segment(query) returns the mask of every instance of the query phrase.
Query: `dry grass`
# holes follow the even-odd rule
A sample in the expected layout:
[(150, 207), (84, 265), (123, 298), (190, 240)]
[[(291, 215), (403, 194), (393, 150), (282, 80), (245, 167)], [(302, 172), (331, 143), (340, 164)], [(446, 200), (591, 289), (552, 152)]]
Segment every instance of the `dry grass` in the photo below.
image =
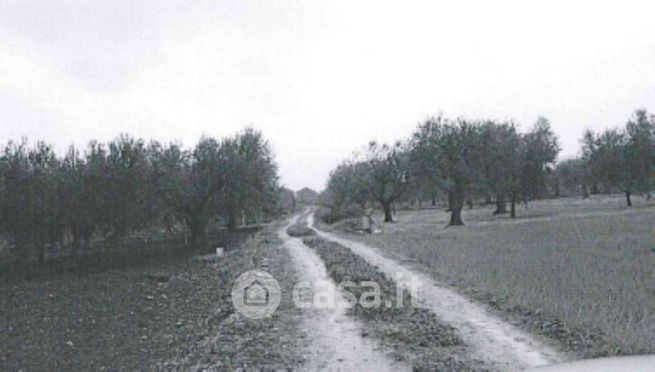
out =
[(388, 254), (409, 259), (441, 280), (454, 284), (462, 290), (485, 294), (509, 308), (518, 307), (561, 320), (568, 327), (602, 331), (609, 342), (602, 345), (609, 350), (592, 350), (592, 355), (650, 353), (655, 351), (655, 205), (640, 199), (632, 209), (623, 206), (623, 199), (618, 197), (597, 197), (588, 200), (564, 199), (532, 203), (527, 210), (520, 206), (518, 220), (492, 217), (489, 207), (464, 212), (469, 225), (461, 228), (444, 228), (448, 216), (444, 211), (430, 210), (398, 212), (397, 223), (385, 225), (384, 234), (365, 236), (347, 235), (378, 247)]

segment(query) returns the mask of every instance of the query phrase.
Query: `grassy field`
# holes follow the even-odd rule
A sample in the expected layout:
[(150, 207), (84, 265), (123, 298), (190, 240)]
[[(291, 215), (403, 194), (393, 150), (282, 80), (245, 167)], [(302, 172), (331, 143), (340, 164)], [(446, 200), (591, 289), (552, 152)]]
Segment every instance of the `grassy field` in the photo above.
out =
[[(623, 197), (593, 197), (589, 199), (563, 199), (534, 202), (526, 208), (519, 206), (517, 220), (492, 215), (493, 207), (479, 207), (464, 211), (465, 227), (445, 228), (449, 215), (442, 210), (434, 209), (398, 212), (396, 223), (383, 225), (383, 234), (373, 235), (346, 234), (350, 237), (376, 246), (388, 255), (408, 262), (466, 293), (504, 310), (507, 317), (540, 318), (539, 322), (528, 320), (522, 321), (531, 329), (560, 339), (566, 348), (586, 356), (647, 353), (655, 353), (655, 203), (639, 198), (633, 208), (625, 208)], [(556, 331), (545, 329), (554, 322)], [(375, 221), (382, 221), (381, 216), (376, 216)], [(338, 224), (330, 229), (339, 230)]]

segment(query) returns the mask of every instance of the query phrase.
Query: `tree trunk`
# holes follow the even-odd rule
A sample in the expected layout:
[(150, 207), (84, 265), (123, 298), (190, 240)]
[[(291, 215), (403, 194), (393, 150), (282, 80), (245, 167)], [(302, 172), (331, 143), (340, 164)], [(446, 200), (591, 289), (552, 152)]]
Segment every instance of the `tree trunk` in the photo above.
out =
[(489, 192), (485, 192), (485, 199), (484, 204), (486, 205), (490, 205), (494, 202), (492, 202), (492, 197), (490, 193)]
[(87, 250), (87, 251), (91, 249), (91, 245), (93, 236), (93, 231), (91, 227), (85, 226), (81, 231), (81, 238), (80, 240), (82, 244), (82, 249)]
[(451, 217), (450, 222), (448, 226), (460, 226), (464, 225), (461, 214), (464, 206), (465, 198), (465, 190), (461, 187), (456, 187), (456, 189), (449, 193), (449, 199), (451, 203)]
[(238, 218), (238, 213), (235, 208), (230, 208), (228, 215), (227, 228), (230, 230), (235, 230), (238, 225), (239, 217)]
[(14, 271), (22, 278), (30, 279), (29, 262), (29, 250), (26, 242), (19, 238), (20, 239), (16, 239), (14, 253), (15, 257), (14, 266)]
[(510, 217), (512, 218), (516, 218), (516, 210), (517, 196), (515, 192), (513, 192), (511, 198), (511, 208)]
[(496, 209), (494, 212), (495, 215), (502, 214), (506, 214), (507, 212), (507, 204), (505, 199), (505, 195), (502, 193), (498, 193), (496, 197)]
[(81, 234), (78, 228), (74, 228), (73, 227), (72, 232), (71, 254), (74, 257), (78, 257), (81, 246)]
[(45, 242), (45, 239), (42, 232), (39, 232), (36, 234), (37, 236), (32, 243), (32, 248), (34, 252), (34, 256), (36, 257), (38, 263), (42, 264), (45, 260), (45, 250), (46, 246), (44, 242)]
[(593, 183), (591, 189), (591, 194), (600, 194), (600, 191), (597, 183)]
[(392, 212), (391, 203), (389, 202), (381, 202), (384, 212), (385, 216), (384, 218), (384, 222), (393, 222)]
[(630, 192), (629, 190), (625, 192), (626, 200), (628, 206), (630, 207), (632, 206), (631, 195), (631, 190)]
[(437, 193), (433, 192), (431, 194), (431, 206), (436, 206), (436, 198), (437, 200), (436, 194)]
[(201, 252), (206, 248), (207, 244), (207, 230), (209, 223), (209, 217), (202, 215), (196, 215), (190, 219), (190, 226), (189, 226), (191, 238), (190, 240), (192, 249)]
[(15, 250), (16, 262), (22, 264), (31, 261), (31, 252), (29, 239), (17, 238), (15, 242)]
[(587, 184), (585, 183), (582, 184), (583, 198), (585, 198), (585, 199), (590, 197), (590, 196)]

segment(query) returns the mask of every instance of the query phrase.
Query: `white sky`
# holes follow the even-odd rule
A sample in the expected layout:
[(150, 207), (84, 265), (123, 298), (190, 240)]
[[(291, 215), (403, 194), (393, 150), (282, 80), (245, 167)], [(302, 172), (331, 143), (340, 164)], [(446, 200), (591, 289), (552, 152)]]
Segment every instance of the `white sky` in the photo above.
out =
[(249, 124), (263, 131), (275, 150), (284, 184), (296, 190), (306, 185), (321, 190), (332, 167), (372, 139), (391, 141), (408, 136), (420, 120), (442, 111), (445, 115), (517, 120), (526, 128), (541, 114), (550, 119), (564, 146), (563, 156), (575, 155), (583, 129), (622, 125), (637, 107), (655, 111), (655, 6), (648, 2), (536, 1), (396, 1), (316, 0), (276, 1), (64, 0), (52, 1), (0, 0), (0, 141), (27, 136), (30, 140), (45, 139), (62, 152), (71, 142), (83, 147), (90, 138), (106, 141), (123, 132), (167, 142), (176, 139), (191, 147), (203, 133), (218, 137), (230, 135)]

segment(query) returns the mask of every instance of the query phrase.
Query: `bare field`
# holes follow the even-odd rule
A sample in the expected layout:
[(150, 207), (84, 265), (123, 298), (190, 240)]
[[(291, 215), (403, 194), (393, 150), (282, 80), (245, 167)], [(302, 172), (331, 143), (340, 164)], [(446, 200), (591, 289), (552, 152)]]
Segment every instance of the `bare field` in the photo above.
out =
[[(545, 320), (527, 327), (545, 328), (552, 322), (558, 323), (556, 333), (544, 328), (536, 331), (561, 339), (564, 348), (585, 356), (648, 353), (655, 352), (655, 203), (639, 198), (634, 208), (626, 208), (621, 197), (593, 197), (589, 199), (561, 199), (531, 203), (526, 210), (522, 205), (518, 209), (519, 219), (492, 216), (493, 207), (466, 210), (464, 216), (467, 226), (459, 228), (446, 228), (448, 214), (441, 210), (398, 211), (396, 223), (384, 225), (382, 235), (346, 235), (377, 247), (392, 258), (400, 258), (433, 275), (439, 280), (453, 285), (462, 291), (506, 311), (504, 316), (517, 318), (517, 309), (522, 309), (522, 315), (536, 316)], [(557, 335), (566, 332), (577, 334), (573, 337)]]
[(282, 243), (265, 229), (234, 249), (228, 251), (219, 263), (183, 261), (87, 274), (67, 274), (52, 280), (0, 285), (0, 370), (28, 370), (32, 371), (71, 370), (190, 370), (197, 368), (228, 370), (248, 368), (254, 365), (273, 370), (298, 367), (304, 362), (297, 350), (305, 338), (296, 325), (299, 312), (293, 305), (290, 298), (284, 298), (274, 316), (263, 321), (249, 320), (235, 312), (230, 292), (235, 279), (245, 271), (258, 268), (261, 261), (267, 261), (269, 270), (278, 278), (284, 291), (291, 292), (291, 286), (297, 279), (286, 266), (289, 259), (285, 250), (275, 249)]

